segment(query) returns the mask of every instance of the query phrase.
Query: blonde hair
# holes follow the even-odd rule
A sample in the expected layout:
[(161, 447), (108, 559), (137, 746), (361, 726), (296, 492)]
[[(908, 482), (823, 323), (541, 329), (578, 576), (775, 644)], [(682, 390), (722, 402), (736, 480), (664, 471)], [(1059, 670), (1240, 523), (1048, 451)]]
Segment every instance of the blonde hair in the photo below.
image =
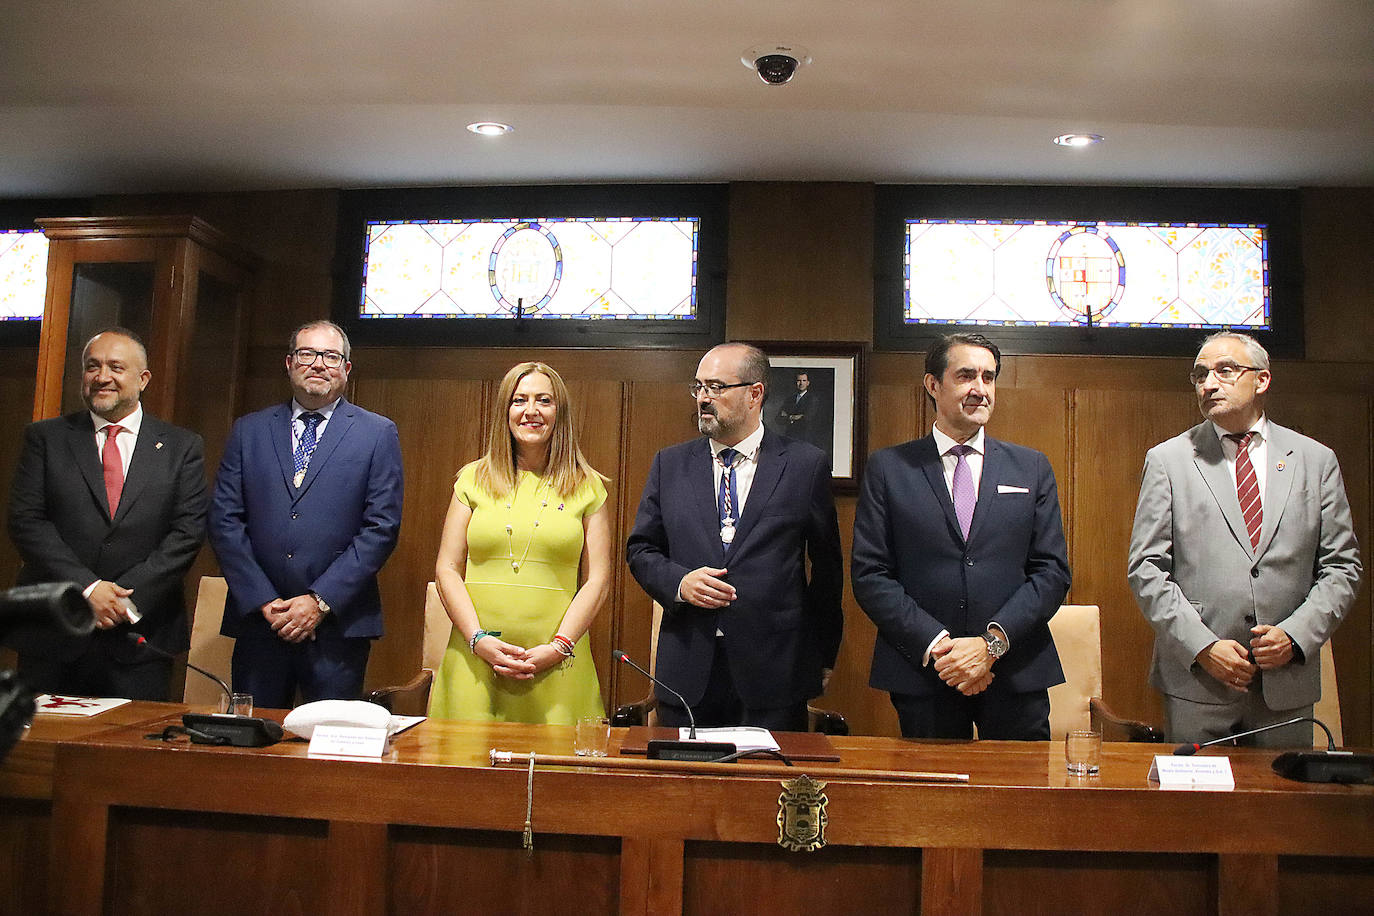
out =
[(515, 490), (517, 478), (515, 452), (512, 435), (509, 428), (509, 410), (516, 389), (522, 379), (531, 374), (543, 374), (549, 379), (553, 390), (556, 412), (550, 440), (549, 456), (544, 475), (550, 487), (563, 497), (569, 497), (592, 475), (609, 480), (593, 468), (584, 456), (578, 441), (569, 391), (560, 375), (547, 364), (531, 361), (518, 364), (508, 371), (499, 385), (496, 398), (496, 410), (489, 430), (487, 450), (475, 468), (475, 482), (493, 498), (505, 498)]

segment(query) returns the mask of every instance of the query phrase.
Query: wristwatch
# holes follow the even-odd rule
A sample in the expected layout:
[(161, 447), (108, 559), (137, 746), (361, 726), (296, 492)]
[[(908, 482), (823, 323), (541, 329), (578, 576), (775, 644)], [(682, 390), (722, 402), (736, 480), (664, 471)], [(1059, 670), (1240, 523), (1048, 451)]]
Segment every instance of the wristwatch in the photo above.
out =
[(319, 594), (311, 592), (310, 593), (317, 603), (320, 611), (323, 615), (327, 615), (332, 611), (328, 604)]
[(1009, 647), (1008, 642), (992, 630), (987, 630), (981, 635), (986, 642), (989, 655), (992, 659), (997, 659), (1003, 656), (1007, 651)]

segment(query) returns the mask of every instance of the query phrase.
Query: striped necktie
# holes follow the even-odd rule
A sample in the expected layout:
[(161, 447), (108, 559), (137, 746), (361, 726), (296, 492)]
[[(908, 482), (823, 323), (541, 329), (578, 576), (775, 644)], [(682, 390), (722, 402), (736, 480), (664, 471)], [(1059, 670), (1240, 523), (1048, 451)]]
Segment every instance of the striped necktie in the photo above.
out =
[(1248, 453), (1248, 445), (1254, 435), (1254, 431), (1241, 434), (1229, 434), (1225, 437), (1236, 443), (1237, 447), (1235, 471), (1237, 492), (1238, 497), (1253, 550), (1258, 548), (1260, 540), (1262, 524), (1262, 507), (1257, 477)]

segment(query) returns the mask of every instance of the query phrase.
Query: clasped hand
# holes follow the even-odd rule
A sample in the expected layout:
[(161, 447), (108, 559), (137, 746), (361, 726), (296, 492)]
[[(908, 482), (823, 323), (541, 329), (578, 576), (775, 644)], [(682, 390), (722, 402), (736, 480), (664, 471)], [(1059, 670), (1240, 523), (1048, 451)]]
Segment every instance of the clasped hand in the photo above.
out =
[(988, 651), (987, 642), (981, 636), (956, 638), (945, 636), (931, 649), (931, 656), (936, 671), (943, 682), (967, 696), (973, 696), (986, 690), (995, 677), (991, 669), (993, 660)]
[(313, 595), (306, 594), (287, 599), (275, 599), (262, 606), (261, 611), (277, 636), (290, 643), (296, 644), (315, 639), (315, 631), (324, 616)]
[(95, 618), (95, 626), (100, 629), (109, 629), (117, 625), (131, 621), (125, 609), (124, 599), (132, 595), (132, 589), (124, 588), (113, 582), (99, 580), (86, 598)]
[(551, 644), (545, 643), (527, 649), (504, 641), (488, 634), (476, 642), (473, 651), (477, 656), (488, 663), (496, 674), (514, 679), (527, 680), (563, 662), (565, 657)]

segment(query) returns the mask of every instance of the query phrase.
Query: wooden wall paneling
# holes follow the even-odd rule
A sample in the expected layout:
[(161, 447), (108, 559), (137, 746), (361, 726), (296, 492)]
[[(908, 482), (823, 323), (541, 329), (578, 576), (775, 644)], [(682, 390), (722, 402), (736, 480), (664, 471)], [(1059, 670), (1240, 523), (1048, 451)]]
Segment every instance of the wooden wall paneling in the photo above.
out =
[(1370, 225), (1369, 214), (1374, 211), (1374, 187), (1304, 189), (1302, 204), (1303, 299), (1305, 306), (1306, 357), (1311, 360), (1369, 361), (1369, 343), (1374, 336), (1374, 262), (1367, 255), (1374, 243), (1374, 228)]
[(461, 466), (481, 455), (491, 396), (489, 383), (467, 380), (380, 378), (364, 375), (355, 382), (355, 401), (365, 408), (387, 416), (397, 424), (405, 470), (405, 492), (401, 533), (397, 548), (379, 576), (385, 611), (386, 636), (374, 645), (367, 678), (368, 687), (405, 683), (419, 668), (426, 584), (433, 577), (442, 525), (451, 498), (454, 475)]
[(1099, 605), (1102, 612), (1103, 699), (1120, 714), (1153, 722), (1162, 722), (1160, 700), (1147, 682), (1154, 633), (1136, 606), (1126, 578), (1126, 560), (1144, 456), (1149, 448), (1191, 427), (1200, 420), (1193, 395), (1186, 390), (1175, 392), (1079, 390), (1073, 393), (1075, 443), (1073, 519), (1076, 535), (1070, 560), (1075, 574), (1074, 601)]
[[(872, 688), (868, 683), (877, 629), (855, 601), (850, 585), (853, 526), (858, 497), (840, 497), (837, 501), (846, 580), (844, 594), (845, 631), (836, 667), (826, 694), (816, 705), (845, 714), (852, 734), (894, 736), (900, 735), (896, 714), (886, 693)], [(924, 434), (924, 395), (917, 382), (903, 382), (899, 379), (897, 383), (870, 385), (868, 397), (870, 452), (902, 443)]]
[(592, 658), (598, 677), (603, 701), (613, 712), (613, 667), (610, 655), (624, 595), (624, 580), (629, 577), (623, 561), (623, 543), (616, 535), (622, 528), (620, 522), (625, 503), (618, 486), (618, 478), (624, 476), (621, 463), (624, 423), (621, 382), (608, 380), (567, 380), (580, 444), (587, 459), (599, 472), (612, 479), (606, 484), (608, 492), (607, 510), (610, 514), (612, 537), (612, 575), (609, 595), (590, 630)]
[[(1038, 450), (1047, 456), (1055, 475), (1063, 523), (1071, 559), (1074, 536), (1072, 509), (1075, 476), (1071, 456), (1069, 393), (1058, 387), (1013, 387), (1014, 375), (1003, 370), (1007, 385), (1000, 381), (996, 389), (993, 415), (986, 434), (998, 439)], [(1069, 598), (1075, 595), (1071, 587)]]
[(1371, 718), (1371, 689), (1374, 685), (1371, 656), (1374, 645), (1374, 621), (1371, 617), (1371, 550), (1374, 534), (1371, 530), (1371, 409), (1374, 399), (1363, 394), (1329, 390), (1321, 378), (1310, 373), (1287, 373), (1279, 366), (1266, 412), (1273, 421), (1316, 439), (1335, 450), (1347, 491), (1366, 573), (1355, 604), (1331, 640), (1340, 692), (1345, 745), (1369, 747), (1374, 741), (1374, 722)]
[[(693, 401), (687, 389), (691, 377), (690, 373), (665, 381), (635, 381), (628, 386), (628, 410), (623, 421), (629, 431), (622, 463), (623, 485), (618, 489), (624, 495), (617, 549), (617, 563), (625, 563), (625, 543), (633, 527), (635, 514), (656, 452), (663, 447), (699, 436), (695, 425)], [(621, 610), (616, 632), (620, 648), (642, 666), (650, 666), (651, 600), (626, 569), (620, 584), (620, 594), (616, 604)], [(612, 706), (635, 701), (645, 696), (651, 686), (639, 675), (618, 665), (615, 673)]]
[[(0, 366), (0, 408), (0, 421), (11, 434), (0, 436), (0, 488), (7, 514), (9, 494), (23, 441), (22, 431), (32, 419), (38, 353), (37, 348), (16, 348), (6, 352), (7, 359)], [(13, 585), (20, 565), (20, 559), (9, 537), (0, 538), (0, 586), (7, 587)]]
[(873, 328), (873, 252), (874, 186), (868, 183), (735, 183), (730, 186), (727, 297), (727, 336), (732, 339), (826, 341), (871, 339)]

